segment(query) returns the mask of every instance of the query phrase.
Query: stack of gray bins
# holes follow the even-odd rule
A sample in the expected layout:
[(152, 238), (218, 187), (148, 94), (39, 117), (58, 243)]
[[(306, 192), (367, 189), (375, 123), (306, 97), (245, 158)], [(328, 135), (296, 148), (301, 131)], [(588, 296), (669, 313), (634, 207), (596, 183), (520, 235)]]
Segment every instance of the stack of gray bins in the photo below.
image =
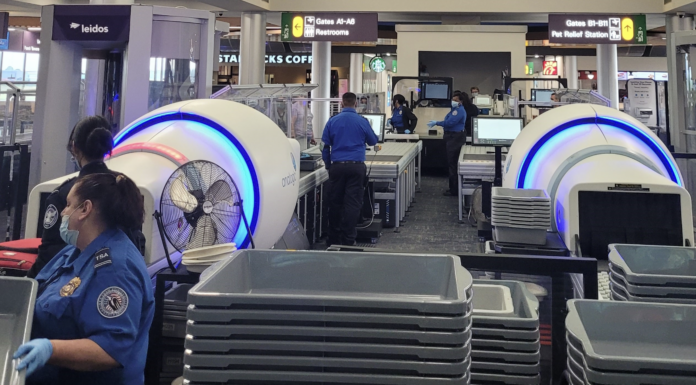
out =
[(166, 339), (167, 343), (162, 345), (161, 349), (162, 353), (161, 361), (162, 365), (161, 369), (160, 378), (170, 382), (183, 374), (184, 341), (186, 336), (186, 324), (187, 320), (186, 315), (188, 306), (187, 301), (188, 292), (194, 285), (186, 284), (180, 284), (165, 294), (162, 332), (162, 336)]
[(546, 244), (546, 233), (551, 224), (551, 208), (550, 199), (544, 190), (526, 189), (514, 189), (495, 187), (492, 191), (492, 200), (491, 223), (495, 228), (495, 241), (502, 243), (514, 243), (519, 244), (542, 245)]
[(485, 280), (474, 280), (474, 298), (472, 354), (472, 384), (509, 384), (536, 385), (540, 384), (540, 335), (538, 309), (539, 302), (529, 291), (523, 283), (515, 281)]
[(568, 304), (569, 313), (566, 319), (568, 357), (567, 361), (570, 385), (692, 385), (696, 384), (696, 334), (693, 329), (696, 324), (696, 306), (675, 304), (664, 304), (587, 300), (570, 300)]
[(673, 303), (696, 304), (696, 249), (683, 247), (632, 245), (611, 244), (609, 248), (610, 289), (612, 299), (622, 301)]
[(472, 277), (456, 256), (259, 250), (240, 250), (214, 268), (189, 293), (189, 302), (184, 377), (189, 384), (253, 383), (262, 384), (382, 384), (415, 385), (470, 384), (471, 351)]

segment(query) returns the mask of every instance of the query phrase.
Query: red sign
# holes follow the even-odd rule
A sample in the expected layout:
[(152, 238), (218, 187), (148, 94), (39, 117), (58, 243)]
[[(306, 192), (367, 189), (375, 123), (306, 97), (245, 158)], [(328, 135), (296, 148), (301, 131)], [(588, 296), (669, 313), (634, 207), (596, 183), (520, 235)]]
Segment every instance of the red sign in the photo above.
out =
[(558, 62), (556, 61), (543, 61), (543, 70), (542, 74), (545, 75), (558, 75)]

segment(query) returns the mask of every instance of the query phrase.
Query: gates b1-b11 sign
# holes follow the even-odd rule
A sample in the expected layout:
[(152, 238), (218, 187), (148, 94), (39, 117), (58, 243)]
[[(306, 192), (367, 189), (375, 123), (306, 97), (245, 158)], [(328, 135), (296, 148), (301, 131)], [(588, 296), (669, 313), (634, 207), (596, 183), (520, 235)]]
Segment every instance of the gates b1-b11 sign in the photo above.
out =
[(608, 15), (586, 14), (550, 14), (549, 19), (549, 42), (567, 44), (615, 44), (619, 43), (640, 44), (647, 44), (647, 38), (646, 19), (645, 15)]

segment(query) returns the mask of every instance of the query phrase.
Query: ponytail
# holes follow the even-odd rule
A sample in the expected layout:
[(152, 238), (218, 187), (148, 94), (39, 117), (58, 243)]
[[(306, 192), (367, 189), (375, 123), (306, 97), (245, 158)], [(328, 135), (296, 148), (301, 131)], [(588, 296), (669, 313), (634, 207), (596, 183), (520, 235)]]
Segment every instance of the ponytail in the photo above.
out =
[(79, 178), (75, 185), (75, 193), (81, 201), (90, 200), (95, 207), (100, 218), (110, 227), (117, 227), (123, 229), (141, 228), (144, 218), (144, 205), (142, 195), (133, 181), (124, 174), (112, 172), (108, 173), (92, 174)]
[(110, 124), (103, 116), (88, 116), (79, 121), (74, 127), (69, 139), (68, 150), (72, 152), (74, 146), (87, 160), (101, 160), (113, 150), (113, 137)]

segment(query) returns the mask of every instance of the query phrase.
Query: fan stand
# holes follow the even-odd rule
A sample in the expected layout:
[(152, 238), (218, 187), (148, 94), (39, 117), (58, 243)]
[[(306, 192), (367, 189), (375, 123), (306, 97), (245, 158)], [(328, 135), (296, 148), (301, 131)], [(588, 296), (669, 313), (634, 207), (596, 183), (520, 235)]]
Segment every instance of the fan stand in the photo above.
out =
[(176, 269), (171, 259), (166, 242), (164, 231), (164, 226), (162, 220), (162, 214), (158, 211), (156, 209), (153, 215), (155, 217), (160, 235), (163, 247), (165, 252), (165, 256), (172, 273), (176, 273)]
[(243, 200), (240, 199), (239, 203), (235, 203), (235, 207), (236, 206), (240, 207), (240, 209), (242, 216), (247, 232), (250, 242), (252, 249), (255, 249), (255, 245), (252, 234), (251, 233), (250, 227), (247, 220), (243, 206)]

